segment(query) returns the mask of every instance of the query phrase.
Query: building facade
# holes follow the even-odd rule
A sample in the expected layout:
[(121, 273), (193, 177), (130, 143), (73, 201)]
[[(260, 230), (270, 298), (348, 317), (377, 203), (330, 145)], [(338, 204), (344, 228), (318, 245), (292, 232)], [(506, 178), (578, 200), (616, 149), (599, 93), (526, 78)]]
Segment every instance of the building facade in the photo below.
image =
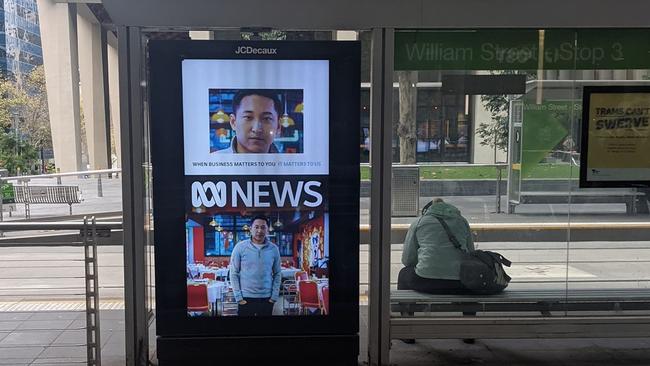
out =
[(43, 54), (40, 33), (38, 13), (36, 1), (32, 0), (4, 0), (0, 5), (0, 68), (3, 74), (11, 77), (20, 78), (20, 75), (27, 74), (36, 67), (43, 64)]

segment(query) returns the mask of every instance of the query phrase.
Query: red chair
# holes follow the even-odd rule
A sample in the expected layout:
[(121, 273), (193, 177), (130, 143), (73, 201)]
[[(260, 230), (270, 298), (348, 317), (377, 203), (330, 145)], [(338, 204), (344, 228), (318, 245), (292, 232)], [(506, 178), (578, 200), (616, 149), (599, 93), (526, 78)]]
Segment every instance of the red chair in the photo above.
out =
[(322, 293), (322, 304), (323, 314), (325, 314), (325, 315), (329, 314), (329, 288), (328, 286), (324, 286), (321, 291)]
[(299, 300), (302, 313), (306, 314), (307, 308), (315, 308), (322, 311), (320, 300), (318, 294), (318, 287), (316, 281), (299, 281), (298, 286)]
[(303, 271), (297, 271), (294, 276), (296, 282), (303, 281), (307, 281), (309, 280), (309, 276), (307, 272)]
[(201, 278), (213, 280), (216, 280), (216, 274), (212, 272), (204, 272), (203, 274), (202, 272)]
[(187, 286), (187, 310), (190, 312), (209, 312), (209, 306), (207, 292), (207, 286), (204, 284), (192, 284)]

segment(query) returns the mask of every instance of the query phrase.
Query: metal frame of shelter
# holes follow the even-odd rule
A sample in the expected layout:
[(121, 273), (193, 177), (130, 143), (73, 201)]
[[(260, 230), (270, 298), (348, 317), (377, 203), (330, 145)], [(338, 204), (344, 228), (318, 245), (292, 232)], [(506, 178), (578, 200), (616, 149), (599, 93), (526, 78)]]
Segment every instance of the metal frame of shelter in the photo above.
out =
[[(390, 361), (389, 346), (390, 296), (391, 183), (392, 99), (394, 43), (395, 29), (514, 28), (615, 28), (649, 28), (650, 1), (644, 0), (629, 0), (625, 5), (626, 13), (618, 17), (611, 17), (611, 9), (621, 9), (620, 2), (616, 0), (605, 0), (595, 3), (590, 0), (576, 0), (568, 4), (563, 0), (534, 1), (504, 0), (497, 3), (487, 2), (443, 0), (435, 1), (421, 0), (404, 3), (387, 0), (357, 2), (351, 7), (348, 0), (336, 0), (324, 3), (304, 2), (285, 2), (271, 6), (262, 0), (212, 2), (205, 0), (193, 0), (182, 4), (184, 11), (178, 12), (179, 3), (169, 0), (145, 0), (134, 3), (124, 0), (104, 0), (104, 6), (116, 25), (119, 45), (119, 75), (123, 186), (123, 195), (126, 347), (127, 365), (145, 365), (148, 359), (149, 329), (152, 318), (147, 306), (147, 255), (146, 240), (149, 235), (149, 219), (145, 217), (146, 175), (147, 163), (144, 143), (146, 130), (146, 65), (142, 33), (151, 29), (177, 31), (258, 26), (279, 29), (327, 30), (339, 29), (372, 29), (371, 76), (371, 162), (370, 267), (368, 353), (370, 365), (388, 365)], [(242, 9), (261, 9), (256, 12), (238, 12)], [(291, 18), (287, 13), (304, 15)]]

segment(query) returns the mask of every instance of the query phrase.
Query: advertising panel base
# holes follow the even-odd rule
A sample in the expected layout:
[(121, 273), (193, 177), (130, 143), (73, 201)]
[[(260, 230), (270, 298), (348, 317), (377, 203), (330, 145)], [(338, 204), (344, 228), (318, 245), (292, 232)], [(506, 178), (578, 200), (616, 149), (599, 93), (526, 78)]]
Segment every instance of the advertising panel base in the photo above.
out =
[(265, 365), (358, 365), (359, 341), (358, 334), (350, 335), (293, 336), (253, 337), (157, 337), (157, 347), (158, 365), (163, 366), (197, 364), (210, 365), (214, 364)]

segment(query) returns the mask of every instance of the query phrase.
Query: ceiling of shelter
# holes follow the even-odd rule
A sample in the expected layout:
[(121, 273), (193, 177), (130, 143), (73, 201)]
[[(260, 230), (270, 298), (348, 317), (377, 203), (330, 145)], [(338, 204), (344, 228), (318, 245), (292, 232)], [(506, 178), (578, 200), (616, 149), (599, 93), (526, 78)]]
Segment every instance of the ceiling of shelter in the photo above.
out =
[(270, 27), (278, 29), (349, 29), (354, 30), (381, 27), (408, 28), (471, 28), (494, 27), (548, 28), (561, 27), (650, 27), (650, 22), (647, 16), (650, 12), (650, 0), (625, 0), (624, 13), (612, 17), (612, 9), (621, 9), (621, 0), (544, 0), (404, 0), (400, 1), (390, 0), (223, 0), (218, 1), (212, 0), (103, 0), (103, 4), (114, 24), (153, 27), (217, 28)]

